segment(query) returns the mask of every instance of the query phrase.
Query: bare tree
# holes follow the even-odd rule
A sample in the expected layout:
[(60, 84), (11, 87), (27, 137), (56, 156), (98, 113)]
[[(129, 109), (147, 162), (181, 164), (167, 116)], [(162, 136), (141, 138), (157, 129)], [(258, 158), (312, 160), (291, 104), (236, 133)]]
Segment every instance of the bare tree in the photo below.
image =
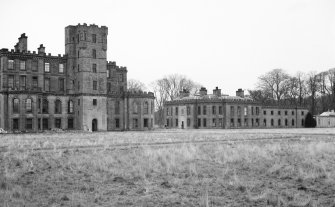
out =
[(127, 82), (127, 85), (128, 91), (145, 91), (146, 89), (146, 88), (145, 84), (138, 80), (133, 79), (129, 79)]
[(317, 74), (317, 73), (313, 71), (314, 72), (310, 72), (307, 76), (307, 80), (306, 81), (308, 92), (310, 96), (311, 104), (310, 106), (312, 115), (314, 115), (316, 112), (316, 103), (317, 93), (319, 89), (320, 85), (320, 78)]
[(259, 77), (259, 79), (258, 88), (264, 91), (265, 92), (271, 92), (272, 96), (273, 99), (277, 101), (278, 105), (283, 96), (287, 91), (287, 86), (284, 82), (290, 77), (284, 70), (280, 69), (273, 69), (273, 70)]
[(180, 92), (184, 89), (188, 91), (190, 91), (191, 94), (195, 94), (200, 88), (200, 84), (198, 84), (182, 75), (176, 74), (172, 74), (164, 77), (165, 78), (159, 79), (150, 84), (150, 87), (153, 92), (155, 96), (155, 105), (157, 113), (156, 117), (157, 117), (156, 122), (162, 126), (164, 123), (164, 115), (163, 110), (165, 100), (166, 101), (173, 100), (178, 97)]

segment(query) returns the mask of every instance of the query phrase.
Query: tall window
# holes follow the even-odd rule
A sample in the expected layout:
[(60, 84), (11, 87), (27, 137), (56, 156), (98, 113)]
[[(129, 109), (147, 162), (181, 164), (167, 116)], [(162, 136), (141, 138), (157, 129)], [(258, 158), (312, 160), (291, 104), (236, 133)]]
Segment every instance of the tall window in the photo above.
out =
[(109, 69), (106, 70), (107, 74), (107, 78), (111, 77), (110, 76), (110, 72)]
[(14, 60), (8, 60), (8, 68), (9, 70), (13, 70), (14, 68)]
[(154, 101), (151, 101), (151, 114), (155, 113), (154, 112)]
[(203, 120), (203, 127), (207, 127), (207, 119), (205, 117)]
[(259, 107), (256, 107), (256, 115), (259, 115)]
[(13, 101), (13, 113), (19, 113), (19, 99), (18, 98), (14, 98)]
[(55, 127), (57, 128), (61, 128), (61, 118), (56, 118), (55, 121)]
[(31, 130), (33, 127), (32, 128), (33, 124), (33, 119), (31, 118), (27, 118), (26, 121), (26, 128), (27, 130)]
[(191, 110), (190, 112), (190, 106), (188, 106), (187, 109), (187, 115), (190, 115)]
[(38, 77), (34, 76), (33, 78), (32, 76), (32, 85), (34, 89), (37, 89), (38, 85)]
[(178, 107), (176, 107), (175, 110), (175, 114), (177, 117), (178, 113)]
[(26, 85), (26, 76), (20, 76), (20, 87), (21, 89), (25, 89)]
[(64, 71), (64, 64), (60, 63), (62, 64), (59, 64), (59, 73), (63, 73)]
[(92, 64), (92, 71), (93, 73), (97, 73), (97, 65), (96, 64)]
[(20, 70), (26, 70), (26, 63), (25, 65), (26, 62), (21, 60), (20, 63)]
[(49, 78), (45, 78), (44, 81), (44, 85), (45, 91), (50, 91), (50, 79)]
[(68, 118), (68, 129), (73, 129), (74, 128), (73, 125), (74, 127), (73, 121), (74, 123), (73, 118)]
[(202, 107), (198, 106), (198, 113), (200, 116), (201, 112), (201, 108)]
[(240, 116), (241, 114), (241, 107), (239, 105), (237, 108), (237, 115)]
[(230, 109), (230, 115), (233, 116), (234, 116), (234, 106), (231, 106)]
[(138, 113), (138, 104), (135, 102), (133, 102), (133, 113), (136, 114)]
[(203, 115), (206, 115), (207, 111), (207, 106), (203, 106)]
[(48, 106), (48, 100), (47, 99), (43, 99), (42, 106), (42, 113), (48, 114), (49, 113)]
[(96, 43), (96, 34), (92, 34), (92, 42), (95, 43)]
[(65, 79), (61, 78), (59, 80), (59, 91), (64, 91), (64, 80)]
[(144, 102), (144, 114), (148, 114), (149, 112), (149, 106), (148, 102)]
[(247, 116), (248, 114), (248, 110), (246, 106), (244, 108), (244, 116)]
[(97, 99), (93, 99), (93, 105), (96, 106), (97, 104)]
[(107, 92), (111, 92), (111, 83), (109, 81), (107, 84)]
[(33, 112), (32, 111), (32, 99), (28, 98), (27, 100), (26, 98), (26, 106), (25, 109), (26, 107), (26, 112), (29, 113)]
[(215, 115), (216, 113), (216, 106), (212, 106), (212, 114)]
[(44, 66), (44, 71), (46, 72), (50, 72), (50, 64), (49, 63), (45, 63)]
[(275, 120), (271, 119), (271, 126), (274, 126), (274, 121)]
[(68, 105), (68, 113), (73, 113), (73, 101), (71, 100), (69, 100)]
[(33, 60), (32, 63), (32, 71), (37, 71), (38, 69), (38, 61), (37, 60)]
[(119, 128), (120, 126), (120, 120), (121, 119), (117, 118), (115, 120), (115, 128)]
[(56, 100), (55, 103), (55, 114), (61, 114), (62, 112), (61, 101), (60, 100)]
[(293, 118), (292, 120), (292, 126), (296, 125), (295, 124), (295, 120)]
[(14, 76), (12, 75), (8, 75), (8, 87), (10, 88), (14, 88)]
[(222, 115), (223, 114), (222, 107), (223, 106), (219, 106), (219, 114)]
[(117, 101), (115, 103), (115, 114), (120, 114), (120, 103), (121, 102)]
[(278, 119), (278, 126), (281, 126), (281, 119)]
[(97, 81), (93, 81), (93, 90), (97, 90)]
[(94, 49), (92, 49), (92, 58), (95, 59), (96, 59), (96, 50)]

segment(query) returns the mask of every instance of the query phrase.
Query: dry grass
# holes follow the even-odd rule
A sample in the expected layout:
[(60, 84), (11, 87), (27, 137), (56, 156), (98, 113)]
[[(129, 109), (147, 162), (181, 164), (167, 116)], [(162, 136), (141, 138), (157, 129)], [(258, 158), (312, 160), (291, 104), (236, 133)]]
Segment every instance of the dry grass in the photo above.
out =
[[(8, 146), (8, 150), (0, 152), (0, 206), (331, 206), (335, 205), (334, 195), (335, 189), (335, 144), (332, 139), (334, 131), (304, 130), (304, 135), (298, 135), (303, 131), (295, 130), (212, 130), (140, 132), (106, 133), (50, 134), (43, 138), (41, 134), (31, 135), (5, 136), (0, 138), (1, 146)], [(187, 143), (174, 145), (147, 146), (114, 148), (113, 144), (136, 143), (142, 141), (146, 143), (164, 143), (179, 140)], [(188, 143), (195, 140), (232, 140), (228, 142), (213, 142), (202, 144)], [(295, 138), (301, 138), (300, 141), (273, 141), (273, 138), (291, 136)], [(269, 138), (264, 141), (233, 142), (234, 139), (258, 138)], [(89, 149), (75, 149), (79, 146), (93, 146)], [(32, 150), (48, 146), (50, 150)], [(321, 133), (329, 134), (329, 136), (312, 135)], [(74, 146), (69, 149), (59, 148), (64, 146)], [(100, 145), (105, 147), (93, 148)]]

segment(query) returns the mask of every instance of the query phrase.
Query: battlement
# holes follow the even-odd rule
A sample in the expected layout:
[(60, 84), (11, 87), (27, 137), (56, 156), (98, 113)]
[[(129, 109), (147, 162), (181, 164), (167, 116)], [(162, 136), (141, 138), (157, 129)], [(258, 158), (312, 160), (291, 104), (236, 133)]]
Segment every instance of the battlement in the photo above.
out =
[(39, 55), (37, 51), (33, 51), (27, 50), (29, 51), (25, 51), (19, 52), (21, 51), (16, 51), (13, 49), (9, 50), (8, 48), (2, 48), (0, 51), (2, 54), (6, 54), (10, 56), (11, 55), (17, 55), (15, 56), (19, 55), (32, 56), (43, 56), (53, 58), (65, 58), (68, 56), (64, 54), (62, 56), (61, 54), (53, 55), (50, 53), (47, 54), (45, 53), (42, 54), (41, 52)]
[(69, 25), (65, 28), (71, 27), (82, 28), (93, 28), (105, 30), (108, 30), (108, 27), (104, 26), (100, 26), (93, 23), (93, 24), (88, 25), (87, 23), (83, 23), (83, 24), (78, 23), (77, 25)]
[(131, 97), (146, 98), (154, 98), (154, 94), (153, 92), (139, 91), (127, 91), (127, 95)]
[(127, 67), (125, 66), (117, 66), (115, 61), (107, 61), (107, 66), (109, 66), (118, 70), (123, 70), (127, 71)]

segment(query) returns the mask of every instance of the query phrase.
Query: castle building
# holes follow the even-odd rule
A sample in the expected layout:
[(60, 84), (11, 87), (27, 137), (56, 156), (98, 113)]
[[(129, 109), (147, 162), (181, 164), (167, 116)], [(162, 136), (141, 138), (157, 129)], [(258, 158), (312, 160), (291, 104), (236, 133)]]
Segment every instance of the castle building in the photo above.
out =
[(154, 95), (150, 92), (134, 92), (127, 91), (127, 68), (117, 66), (115, 62), (107, 61), (107, 42), (108, 28), (104, 26), (81, 24), (74, 26), (66, 26), (65, 31), (65, 54), (54, 56), (45, 52), (45, 48), (42, 43), (36, 52), (27, 51), (28, 38), (25, 34), (21, 35), (14, 49), (0, 49), (0, 128), (12, 131), (37, 131), (55, 128), (100, 131), (115, 130), (142, 130), (154, 128)]
[(265, 106), (248, 97), (244, 97), (244, 92), (241, 88), (236, 91), (236, 96), (230, 96), (221, 94), (221, 90), (217, 87), (213, 90), (213, 94), (207, 94), (206, 88), (201, 88), (199, 94), (195, 95), (190, 95), (188, 91), (180, 91), (180, 97), (172, 101), (168, 101), (164, 103), (164, 108), (165, 126), (169, 128), (179, 128), (183, 129), (190, 128), (201, 128), (224, 129), (247, 128), (295, 128), (304, 127), (305, 123), (305, 117), (309, 111), (305, 108), (301, 107)]

